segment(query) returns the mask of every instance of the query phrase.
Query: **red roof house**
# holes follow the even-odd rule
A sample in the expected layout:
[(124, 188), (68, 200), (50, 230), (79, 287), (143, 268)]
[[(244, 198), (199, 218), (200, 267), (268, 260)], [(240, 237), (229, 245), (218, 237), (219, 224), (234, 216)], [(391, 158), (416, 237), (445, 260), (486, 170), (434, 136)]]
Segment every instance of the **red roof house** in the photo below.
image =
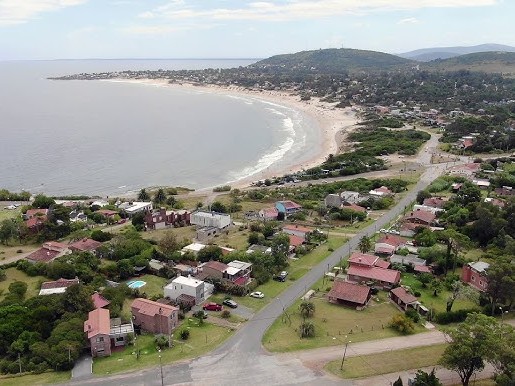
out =
[(60, 294), (66, 292), (67, 288), (75, 284), (79, 284), (79, 278), (71, 279), (65, 279), (61, 278), (55, 281), (51, 281), (42, 283), (40, 290), (39, 295), (43, 295)]
[(391, 301), (397, 305), (405, 311), (410, 307), (415, 308), (414, 306), (418, 303), (418, 299), (414, 296), (408, 292), (402, 287), (398, 287), (391, 290), (389, 294)]
[(408, 215), (404, 217), (404, 222), (423, 225), (428, 226), (432, 225), (435, 222), (436, 216), (434, 213), (427, 211), (421, 210), (417, 210), (412, 212)]
[(266, 221), (271, 220), (276, 220), (278, 216), (278, 212), (277, 208), (273, 207), (269, 207), (271, 208), (265, 208), (259, 211), (259, 217)]
[(389, 256), (399, 249), (405, 246), (407, 239), (399, 236), (390, 234), (387, 234), (384, 236), (375, 243), (375, 253), (377, 254)]
[(377, 256), (362, 253), (358, 252), (353, 252), (348, 261), (349, 265), (367, 266), (368, 267), (376, 266), (382, 268), (388, 268), (390, 265), (390, 263), (381, 259)]
[(179, 308), (169, 305), (163, 304), (142, 298), (136, 298), (131, 305), (131, 309), (134, 324), (141, 327), (141, 329), (152, 333), (170, 335), (178, 325), (178, 318)]
[(289, 237), (290, 243), (289, 241), (290, 249), (294, 249), (301, 245), (305, 242), (305, 239), (301, 237), (295, 235), (291, 235), (290, 233)]
[(350, 204), (343, 204), (342, 207), (344, 209), (348, 209), (352, 210), (356, 212), (364, 213), (367, 211), (366, 208), (363, 207), (353, 203), (348, 203)]
[(371, 296), (371, 289), (367, 286), (344, 281), (340, 280), (336, 280), (334, 283), (332, 288), (327, 295), (330, 302), (338, 304), (341, 304), (353, 307), (361, 307), (365, 306), (368, 302)]
[(102, 244), (102, 243), (89, 238), (86, 238), (79, 240), (72, 243), (68, 246), (70, 250), (74, 252), (76, 251), (80, 251), (95, 252), (97, 248), (99, 248)]
[(445, 204), (447, 201), (440, 198), (434, 197), (430, 197), (432, 198), (428, 198), (424, 199), (423, 204), (425, 206), (435, 208), (442, 209)]
[(43, 247), (33, 252), (26, 257), (29, 262), (40, 262), (47, 263), (54, 260), (58, 257), (62, 256), (71, 252), (68, 248), (67, 244), (56, 242), (46, 242), (41, 246)]
[(109, 305), (111, 303), (106, 299), (103, 296), (97, 292), (95, 292), (95, 293), (91, 295), (91, 298), (95, 308), (103, 308)]
[(292, 201), (288, 200), (284, 201), (280, 201), (276, 202), (275, 206), (279, 213), (280, 212), (285, 213), (286, 215), (298, 212), (298, 211), (302, 210), (302, 206)]
[(89, 339), (91, 347), (91, 353), (92, 357), (103, 356), (107, 356), (111, 355), (110, 325), (110, 313), (108, 309), (98, 308), (88, 313), (88, 319), (84, 323), (84, 332), (87, 333), (87, 338)]
[(289, 224), (284, 226), (282, 230), (286, 233), (290, 235), (294, 235), (302, 238), (305, 240), (309, 233), (313, 232), (313, 230), (314, 229), (298, 225)]
[(393, 193), (390, 189), (385, 186), (381, 186), (381, 187), (369, 191), (369, 194), (380, 197), (389, 196), (393, 195)]
[(375, 266), (371, 267), (360, 266), (354, 265), (350, 265), (347, 271), (347, 280), (351, 282), (361, 283), (364, 282), (374, 282), (378, 286), (385, 288), (389, 288), (393, 286), (398, 284), (400, 280), (400, 272), (396, 270), (380, 268)]

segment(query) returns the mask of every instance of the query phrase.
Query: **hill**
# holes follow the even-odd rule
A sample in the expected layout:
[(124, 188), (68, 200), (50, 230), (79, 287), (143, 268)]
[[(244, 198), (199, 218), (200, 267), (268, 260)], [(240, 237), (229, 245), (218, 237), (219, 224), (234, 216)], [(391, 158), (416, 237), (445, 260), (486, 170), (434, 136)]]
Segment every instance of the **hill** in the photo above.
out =
[(306, 73), (306, 72), (319, 74), (328, 73), (335, 74), (339, 73), (365, 71), (369, 72), (400, 69), (410, 67), (416, 62), (393, 55), (380, 52), (363, 50), (349, 49), (319, 49), (321, 50), (305, 51), (292, 54), (276, 55), (258, 62), (248, 67), (263, 70), (275, 71), (279, 73), (296, 72)]
[(449, 71), (467, 70), (474, 71), (479, 71), (491, 73), (500, 73), (511, 76), (515, 76), (515, 52), (482, 52), (458, 56), (443, 60), (435, 60), (424, 64), (421, 68), (430, 70)]
[(483, 45), (469, 46), (443, 47), (425, 48), (399, 54), (400, 58), (401, 57), (413, 60), (426, 62), (438, 59), (446, 59), (462, 55), (474, 53), (498, 51), (515, 52), (515, 47), (498, 44), (481, 44)]

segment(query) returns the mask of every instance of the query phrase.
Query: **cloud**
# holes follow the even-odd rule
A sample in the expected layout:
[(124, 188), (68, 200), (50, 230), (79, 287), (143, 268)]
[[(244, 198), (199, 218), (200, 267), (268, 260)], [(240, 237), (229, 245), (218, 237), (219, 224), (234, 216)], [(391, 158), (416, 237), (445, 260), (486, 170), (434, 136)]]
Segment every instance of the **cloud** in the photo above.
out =
[(417, 18), (411, 17), (412, 18), (407, 18), (399, 20), (399, 21), (396, 23), (400, 25), (405, 24), (416, 24), (420, 22)]
[(191, 30), (204, 30), (214, 28), (220, 25), (216, 24), (186, 24), (180, 25), (160, 24), (158, 25), (134, 25), (122, 28), (120, 30), (122, 33), (138, 35), (167, 35), (179, 32)]
[[(186, 6), (183, 0), (176, 0), (142, 14), (139, 16), (148, 18), (151, 14), (153, 18), (162, 18), (170, 20), (192, 19), (234, 20), (288, 21), (293, 20), (305, 20), (321, 18), (344, 14), (367, 13), (379, 11), (402, 10), (411, 10), (423, 8), (451, 8), (489, 6), (497, 4), (499, 0), (358, 0), (300, 0), (278, 1), (261, 1), (249, 2), (246, 6), (231, 8), (207, 8), (203, 2), (203, 8), (195, 7), (191, 5)], [(208, 3), (213, 4), (215, 0)]]
[(89, 0), (0, 0), (0, 26), (7, 26), (25, 23), (38, 17), (42, 13), (56, 11), (67, 7), (81, 5)]

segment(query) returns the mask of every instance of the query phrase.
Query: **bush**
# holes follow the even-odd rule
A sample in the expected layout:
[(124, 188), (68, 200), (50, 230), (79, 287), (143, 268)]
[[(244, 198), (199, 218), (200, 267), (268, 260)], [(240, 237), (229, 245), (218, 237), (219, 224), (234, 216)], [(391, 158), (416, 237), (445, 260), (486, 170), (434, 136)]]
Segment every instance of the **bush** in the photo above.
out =
[(181, 339), (184, 340), (188, 340), (190, 336), (190, 331), (187, 329), (183, 329), (185, 330), (181, 330), (179, 334)]
[(406, 310), (405, 312), (405, 316), (406, 316), (412, 320), (413, 320), (414, 323), (418, 323), (420, 319), (420, 315), (418, 313), (415, 309), (409, 308), (411, 309)]
[(225, 319), (227, 319), (231, 316), (231, 312), (228, 310), (223, 310), (221, 313), (221, 317)]
[(418, 291), (414, 291), (413, 295), (416, 297), (420, 297), (421, 295), (422, 294)]
[(393, 316), (389, 324), (389, 327), (403, 334), (410, 334), (414, 332), (414, 325), (412, 320), (406, 316), (402, 314), (398, 314)]
[(169, 342), (167, 337), (165, 336), (157, 336), (155, 339), (155, 343), (158, 348), (162, 350), (163, 349), (169, 346)]
[(471, 309), (465, 309), (461, 310), (447, 312), (437, 313), (434, 317), (434, 321), (439, 324), (448, 324), (452, 323), (463, 322), (466, 318), (468, 314), (473, 312), (477, 312), (477, 310)]

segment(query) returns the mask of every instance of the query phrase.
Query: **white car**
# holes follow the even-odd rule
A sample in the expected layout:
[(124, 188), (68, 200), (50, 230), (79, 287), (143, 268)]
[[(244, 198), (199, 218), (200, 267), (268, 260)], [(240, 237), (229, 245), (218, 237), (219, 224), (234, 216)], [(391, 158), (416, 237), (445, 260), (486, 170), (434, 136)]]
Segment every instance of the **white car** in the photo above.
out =
[(264, 294), (262, 292), (256, 291), (258, 292), (254, 292), (250, 293), (250, 296), (256, 298), (264, 298)]

